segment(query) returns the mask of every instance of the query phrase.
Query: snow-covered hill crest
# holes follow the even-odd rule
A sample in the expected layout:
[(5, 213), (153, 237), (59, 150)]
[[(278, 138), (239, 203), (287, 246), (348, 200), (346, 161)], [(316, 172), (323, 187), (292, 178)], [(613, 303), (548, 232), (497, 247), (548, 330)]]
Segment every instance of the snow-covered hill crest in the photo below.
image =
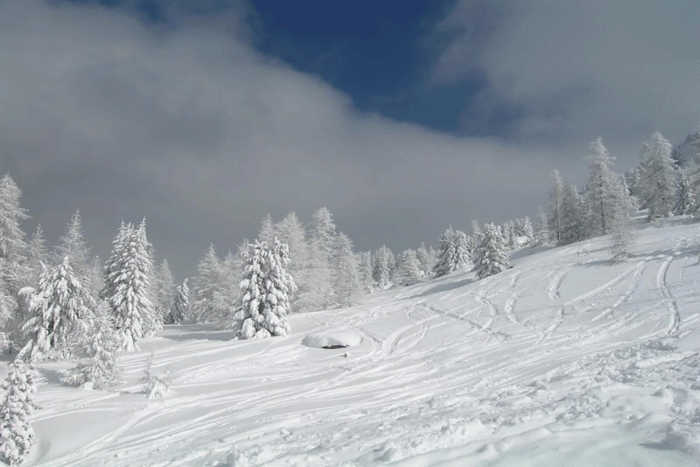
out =
[[(393, 465), (405, 467), (430, 466), (607, 465), (700, 466), (700, 226), (681, 218), (638, 227), (630, 258), (613, 264), (607, 238), (596, 238), (564, 247), (522, 251), (512, 257), (513, 268), (479, 281), (469, 272), (371, 295), (359, 307), (290, 316), (291, 336), (249, 341), (230, 341), (231, 333), (202, 326), (168, 326), (156, 337), (140, 341), (141, 351), (120, 357), (124, 383), (113, 391), (82, 390), (63, 386), (58, 380), (70, 362), (38, 364), (42, 380), (35, 400), (41, 408), (32, 419), (38, 442), (29, 464), (45, 466), (350, 466)], [(301, 344), (309, 336), (353, 336), (352, 347), (327, 350)], [(150, 371), (168, 386), (162, 398), (147, 398), (140, 381), (151, 358)]]

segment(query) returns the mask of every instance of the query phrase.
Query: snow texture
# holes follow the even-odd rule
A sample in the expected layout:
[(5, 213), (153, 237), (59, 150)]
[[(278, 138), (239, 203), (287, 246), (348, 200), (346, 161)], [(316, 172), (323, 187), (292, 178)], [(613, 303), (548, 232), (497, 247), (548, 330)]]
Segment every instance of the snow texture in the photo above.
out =
[[(609, 261), (608, 236), (559, 247), (540, 247), (513, 252), (511, 268), (477, 281), (474, 272), (462, 272), (411, 286), (376, 292), (352, 308), (289, 315), (292, 333), (275, 339), (230, 341), (231, 333), (206, 324), (166, 326), (157, 336), (141, 339), (140, 350), (119, 357), (124, 382), (113, 392), (77, 390), (62, 384), (54, 377), (66, 368), (65, 362), (43, 362), (36, 364), (43, 377), (34, 399), (42, 408), (31, 416), (37, 444), (26, 464), (45, 467), (207, 466), (326, 467), (380, 466), (501, 467), (589, 466), (696, 467), (700, 464), (700, 277), (698, 224), (671, 218), (648, 224), (634, 220), (635, 239), (629, 259), (615, 263)], [(332, 336), (338, 330), (351, 330), (363, 339), (346, 351), (324, 351), (301, 344), (306, 335)], [(168, 392), (155, 400), (144, 397), (141, 380), (147, 356), (152, 353), (152, 374), (170, 374)]]
[(308, 347), (329, 349), (353, 347), (359, 345), (362, 341), (362, 336), (358, 332), (350, 330), (341, 330), (343, 331), (338, 331), (319, 333), (307, 335), (302, 341), (303, 344)]

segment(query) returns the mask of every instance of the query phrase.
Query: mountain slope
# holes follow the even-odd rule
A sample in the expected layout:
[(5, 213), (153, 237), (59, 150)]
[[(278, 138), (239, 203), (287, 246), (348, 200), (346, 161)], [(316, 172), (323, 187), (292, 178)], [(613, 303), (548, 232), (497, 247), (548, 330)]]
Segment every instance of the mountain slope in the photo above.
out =
[[(514, 268), (477, 282), (472, 273), (457, 274), (409, 287), (373, 294), (355, 308), (293, 316), (291, 337), (244, 342), (229, 341), (230, 333), (199, 326), (169, 326), (157, 337), (143, 341), (140, 351), (120, 358), (125, 383), (113, 392), (66, 388), (57, 381), (69, 362), (39, 364), (44, 380), (35, 398), (41, 407), (32, 420), (39, 440), (31, 464), (46, 466), (190, 466), (350, 466), (354, 465), (449, 466), (700, 465), (700, 277), (698, 224), (678, 219), (638, 227), (631, 257), (622, 263), (610, 263), (607, 238), (594, 239), (565, 247), (522, 251), (513, 256)], [(302, 345), (304, 336), (339, 331), (362, 342), (346, 349), (321, 349)], [(152, 352), (152, 373), (168, 376), (169, 390), (162, 398), (147, 399), (139, 382)]]

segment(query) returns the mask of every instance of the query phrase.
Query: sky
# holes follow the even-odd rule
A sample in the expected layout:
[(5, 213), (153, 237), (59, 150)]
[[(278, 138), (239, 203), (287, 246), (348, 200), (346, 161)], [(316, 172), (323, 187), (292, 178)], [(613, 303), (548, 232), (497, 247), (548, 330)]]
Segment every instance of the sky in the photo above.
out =
[(334, 215), (338, 229), (352, 237), (358, 250), (373, 250), (385, 243), (396, 252), (425, 243), (435, 245), (447, 225), (468, 230), (472, 219), (498, 222), (535, 213), (546, 204), (554, 167), (572, 183), (585, 184), (588, 143), (602, 135), (620, 172), (638, 163), (641, 144), (656, 130), (677, 144), (700, 122), (700, 5), (693, 1), (594, 0), (589, 2), (490, 0), (383, 1), (159, 0), (0, 0), (0, 172), (9, 172), (23, 191), (22, 203), (32, 217), (24, 226), (30, 232), (40, 222), (51, 244), (63, 234), (72, 212), (81, 210), (85, 233), (96, 254), (106, 257), (120, 222), (147, 221), (149, 238), (161, 258), (167, 258), (178, 279), (195, 274), (197, 261), (212, 242), (222, 256), (246, 238), (254, 238), (265, 214), (279, 221), (292, 210), (307, 222), (313, 211), (326, 205)]

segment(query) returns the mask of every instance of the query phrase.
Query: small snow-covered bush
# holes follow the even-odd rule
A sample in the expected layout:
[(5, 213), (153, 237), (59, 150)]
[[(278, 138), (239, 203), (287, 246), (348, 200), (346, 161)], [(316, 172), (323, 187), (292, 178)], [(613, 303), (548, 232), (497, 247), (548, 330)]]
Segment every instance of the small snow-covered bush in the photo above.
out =
[(28, 365), (20, 360), (16, 360), (8, 366), (8, 374), (2, 386), (6, 393), (0, 411), (0, 458), (12, 466), (21, 464), (29, 453), (35, 437), (33, 430), (28, 420), (31, 413), (36, 407), (30, 397), (35, 390), (35, 371), (32, 365)]

